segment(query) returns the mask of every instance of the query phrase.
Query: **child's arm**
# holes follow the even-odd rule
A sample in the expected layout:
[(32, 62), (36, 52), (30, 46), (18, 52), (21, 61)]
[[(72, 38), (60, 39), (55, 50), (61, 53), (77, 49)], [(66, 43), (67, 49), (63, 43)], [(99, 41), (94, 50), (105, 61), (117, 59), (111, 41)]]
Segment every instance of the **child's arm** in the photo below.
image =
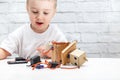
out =
[(10, 53), (5, 50), (1, 48), (0, 49), (0, 60), (7, 58), (7, 56), (10, 56)]

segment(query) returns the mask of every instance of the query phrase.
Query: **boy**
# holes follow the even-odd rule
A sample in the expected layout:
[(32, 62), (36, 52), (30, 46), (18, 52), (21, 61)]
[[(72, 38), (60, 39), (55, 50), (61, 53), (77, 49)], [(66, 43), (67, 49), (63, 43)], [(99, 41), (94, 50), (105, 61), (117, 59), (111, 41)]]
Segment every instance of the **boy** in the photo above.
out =
[[(56, 12), (56, 8), (57, 0), (27, 0), (27, 7), (26, 5), (27, 10), (30, 20), (31, 24), (24, 25), (13, 32), (1, 43), (0, 48), (0, 59), (4, 59), (13, 54), (14, 53), (18, 54), (21, 58), (22, 57), (26, 59), (29, 59), (34, 56), (37, 55), (47, 56), (41, 53), (38, 52), (42, 52), (41, 51), (40, 47), (46, 45), (50, 42), (52, 41), (65, 42), (67, 41), (65, 37), (61, 31), (60, 31), (56, 25), (54, 25), (50, 24), (51, 19), (52, 19)], [(44, 49), (42, 49), (42, 51), (44, 51)], [(47, 55), (50, 57), (49, 55), (51, 54)]]

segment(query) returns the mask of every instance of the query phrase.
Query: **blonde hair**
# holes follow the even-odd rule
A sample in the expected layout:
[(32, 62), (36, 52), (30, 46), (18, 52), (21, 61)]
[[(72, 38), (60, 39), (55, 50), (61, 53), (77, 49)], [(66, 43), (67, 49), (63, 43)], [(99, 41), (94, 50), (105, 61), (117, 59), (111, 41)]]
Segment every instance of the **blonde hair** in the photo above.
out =
[[(53, 1), (55, 2), (55, 9), (57, 6), (57, 0), (52, 0)], [(30, 0), (26, 0), (27, 5), (29, 1)], [(51, 1), (51, 0), (47, 0), (50, 1)]]

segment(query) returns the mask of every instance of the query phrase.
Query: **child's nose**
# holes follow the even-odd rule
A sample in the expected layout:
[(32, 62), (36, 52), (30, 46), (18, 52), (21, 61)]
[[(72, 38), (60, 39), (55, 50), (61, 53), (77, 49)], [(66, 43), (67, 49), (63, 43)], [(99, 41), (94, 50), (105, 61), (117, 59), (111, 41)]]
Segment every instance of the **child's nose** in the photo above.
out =
[(38, 21), (39, 20), (43, 19), (43, 15), (42, 14), (38, 14), (37, 17)]

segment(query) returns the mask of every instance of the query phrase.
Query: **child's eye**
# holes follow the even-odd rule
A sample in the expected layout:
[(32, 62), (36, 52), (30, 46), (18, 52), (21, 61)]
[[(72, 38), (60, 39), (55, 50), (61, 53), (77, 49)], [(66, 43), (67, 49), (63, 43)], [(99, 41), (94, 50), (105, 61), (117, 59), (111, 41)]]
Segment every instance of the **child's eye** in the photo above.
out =
[(45, 12), (43, 13), (46, 15), (49, 13)]
[(32, 13), (37, 14), (39, 12), (35, 11), (32, 11)]

